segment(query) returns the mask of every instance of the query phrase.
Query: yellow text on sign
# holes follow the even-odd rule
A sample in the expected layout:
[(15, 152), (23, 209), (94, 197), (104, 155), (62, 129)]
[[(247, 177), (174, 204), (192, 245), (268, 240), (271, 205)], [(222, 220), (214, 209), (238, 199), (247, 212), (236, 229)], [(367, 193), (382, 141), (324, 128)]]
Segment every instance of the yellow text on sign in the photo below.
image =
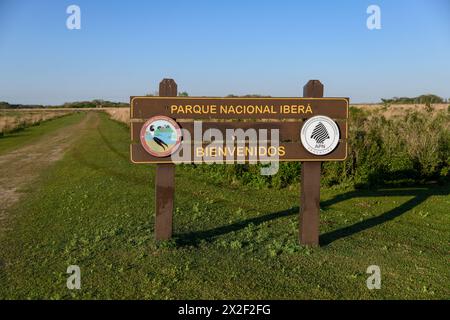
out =
[(207, 105), (178, 105), (174, 104), (170, 106), (171, 114), (234, 114), (238, 115), (243, 114), (278, 114), (276, 113), (285, 114), (303, 114), (314, 113), (309, 103), (307, 106), (301, 105), (282, 105), (278, 106), (270, 105), (213, 105), (215, 104)]

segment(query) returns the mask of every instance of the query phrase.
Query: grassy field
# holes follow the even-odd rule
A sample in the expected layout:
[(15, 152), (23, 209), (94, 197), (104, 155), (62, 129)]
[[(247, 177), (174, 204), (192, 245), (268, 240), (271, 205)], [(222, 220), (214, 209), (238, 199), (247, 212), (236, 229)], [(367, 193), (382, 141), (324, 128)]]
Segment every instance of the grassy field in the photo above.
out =
[(53, 121), (47, 121), (39, 125), (35, 125), (27, 127), (22, 130), (15, 131), (10, 133), (5, 133), (3, 137), (0, 137), (0, 155), (6, 152), (20, 147), (26, 144), (29, 144), (35, 142), (45, 136), (46, 133), (51, 132), (60, 128), (63, 128), (79, 121), (85, 115), (82, 113), (73, 113), (71, 114), (65, 114), (62, 118), (59, 114), (60, 119)]
[[(323, 188), (321, 199), (321, 248), (304, 248), (297, 245), (299, 193), (296, 186), (282, 189), (258, 189), (219, 182), (188, 167), (177, 167), (174, 224), (175, 237), (172, 241), (156, 243), (153, 238), (154, 204), (154, 166), (131, 164), (129, 160), (129, 129), (124, 125), (110, 120), (106, 114), (95, 113), (96, 122), (79, 136), (75, 144), (62, 159), (41, 174), (39, 180), (29, 188), (27, 195), (8, 212), (8, 230), (0, 235), (0, 298), (58, 299), (117, 298), (174, 299), (178, 298), (195, 299), (219, 298), (240, 299), (302, 299), (365, 299), (445, 299), (450, 298), (448, 256), (450, 228), (450, 186), (429, 185), (405, 188), (357, 191), (351, 188)], [(23, 136), (0, 139), (0, 150), (5, 150), (9, 139), (31, 142), (42, 134), (71, 121), (81, 121), (82, 114), (54, 120), (23, 132)], [(379, 265), (382, 273), (382, 286), (380, 290), (368, 290), (366, 285), (368, 265)], [(68, 265), (79, 265), (81, 269), (81, 290), (67, 290), (66, 285)]]

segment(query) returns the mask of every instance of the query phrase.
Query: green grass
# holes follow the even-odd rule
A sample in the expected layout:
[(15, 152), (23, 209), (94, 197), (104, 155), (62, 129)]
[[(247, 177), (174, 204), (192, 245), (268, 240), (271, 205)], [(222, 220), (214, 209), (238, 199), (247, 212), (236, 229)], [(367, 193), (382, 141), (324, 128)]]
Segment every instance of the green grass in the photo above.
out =
[(39, 125), (34, 125), (21, 130), (16, 131), (12, 133), (6, 133), (4, 136), (0, 137), (0, 154), (3, 154), (7, 152), (31, 143), (35, 142), (39, 139), (43, 138), (48, 133), (53, 131), (67, 126), (79, 122), (86, 113), (80, 112), (67, 115), (53, 119), (41, 122)]
[[(10, 231), (0, 236), (0, 298), (139, 298), (158, 299), (251, 298), (296, 299), (301, 298), (436, 299), (449, 297), (450, 272), (448, 262), (450, 187), (430, 185), (416, 188), (361, 191), (350, 189), (322, 189), (321, 248), (311, 249), (298, 246), (298, 191), (296, 186), (280, 190), (260, 189), (222, 184), (189, 168), (177, 168), (174, 222), (174, 240), (157, 244), (153, 238), (154, 204), (154, 166), (130, 164), (128, 153), (129, 129), (100, 114), (101, 120), (98, 127), (87, 132), (63, 159), (42, 175), (39, 182), (22, 202), (10, 211)], [(382, 289), (369, 291), (366, 286), (366, 268), (373, 264), (381, 266)], [(81, 267), (81, 291), (66, 289), (67, 267), (74, 264)]]

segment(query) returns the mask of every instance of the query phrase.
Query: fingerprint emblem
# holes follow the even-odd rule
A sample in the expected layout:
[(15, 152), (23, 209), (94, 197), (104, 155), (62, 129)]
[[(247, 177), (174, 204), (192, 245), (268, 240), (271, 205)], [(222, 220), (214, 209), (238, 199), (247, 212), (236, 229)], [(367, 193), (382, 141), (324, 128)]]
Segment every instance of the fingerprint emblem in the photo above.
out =
[(315, 116), (306, 120), (302, 127), (300, 134), (301, 143), (307, 151), (315, 155), (325, 155), (330, 153), (335, 150), (339, 143), (340, 135), (338, 126), (335, 121), (328, 117), (318, 115), (320, 116)]
[(311, 137), (312, 139), (316, 140), (316, 143), (323, 144), (325, 140), (330, 138), (330, 137), (326, 128), (322, 122), (319, 122), (315, 127), (312, 132)]

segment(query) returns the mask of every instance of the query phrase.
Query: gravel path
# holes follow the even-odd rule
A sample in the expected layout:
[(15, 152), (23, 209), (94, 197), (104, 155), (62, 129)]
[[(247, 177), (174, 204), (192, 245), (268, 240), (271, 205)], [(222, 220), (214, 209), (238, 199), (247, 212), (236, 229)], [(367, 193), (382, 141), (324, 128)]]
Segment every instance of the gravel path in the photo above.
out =
[(98, 114), (90, 111), (79, 123), (50, 132), (34, 143), (12, 151), (0, 156), (0, 232), (5, 226), (5, 221), (7, 218), (7, 209), (19, 201), (24, 192), (22, 190), (34, 182), (38, 177), (41, 171), (46, 169), (53, 163), (62, 158), (65, 152), (83, 131), (94, 124), (98, 121)]

